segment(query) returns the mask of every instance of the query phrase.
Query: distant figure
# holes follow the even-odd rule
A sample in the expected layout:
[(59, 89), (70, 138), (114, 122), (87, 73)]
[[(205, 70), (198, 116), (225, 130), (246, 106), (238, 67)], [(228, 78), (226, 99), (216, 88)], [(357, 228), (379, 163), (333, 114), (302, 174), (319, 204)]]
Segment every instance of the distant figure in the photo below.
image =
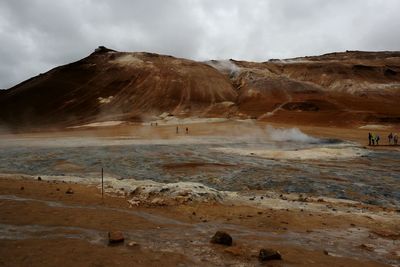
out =
[(392, 144), (393, 134), (394, 133), (390, 133), (388, 136), (389, 144), (390, 146)]
[(376, 145), (379, 145), (380, 136), (378, 134), (376, 137)]
[(371, 140), (373, 147), (375, 144), (375, 138), (376, 138), (374, 134), (372, 134), (371, 136)]
[(396, 133), (393, 138), (394, 144), (395, 145), (399, 144), (398, 143), (398, 136)]
[(368, 136), (369, 146), (373, 145), (372, 144), (372, 135), (369, 131)]
[(151, 122), (150, 126), (153, 126), (153, 123)]
[(180, 133), (179, 132), (179, 129), (177, 125), (176, 127), (176, 134)]
[(156, 126), (159, 124), (156, 122), (155, 125)]
[(187, 126), (186, 128), (186, 134), (190, 133), (189, 132), (189, 130)]

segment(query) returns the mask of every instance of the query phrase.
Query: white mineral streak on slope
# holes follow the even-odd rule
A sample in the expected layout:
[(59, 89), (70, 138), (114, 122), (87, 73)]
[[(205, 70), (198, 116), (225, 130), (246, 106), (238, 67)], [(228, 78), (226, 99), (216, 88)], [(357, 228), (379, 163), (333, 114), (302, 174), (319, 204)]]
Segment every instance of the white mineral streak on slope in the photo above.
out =
[(105, 127), (121, 125), (122, 124), (126, 122), (124, 121), (104, 121), (100, 122), (97, 122), (81, 125), (69, 127), (67, 128), (74, 128), (91, 127)]
[(372, 125), (368, 125), (360, 126), (359, 129), (363, 129), (378, 130), (384, 130), (392, 127), (385, 125), (380, 125), (370, 124)]

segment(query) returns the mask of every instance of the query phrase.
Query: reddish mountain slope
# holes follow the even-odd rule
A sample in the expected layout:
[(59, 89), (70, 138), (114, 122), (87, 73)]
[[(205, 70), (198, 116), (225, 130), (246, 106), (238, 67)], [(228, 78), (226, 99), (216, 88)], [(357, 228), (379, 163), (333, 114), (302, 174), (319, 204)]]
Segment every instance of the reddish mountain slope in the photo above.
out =
[(62, 127), (103, 120), (145, 120), (152, 116), (167, 112), (180, 116), (209, 116), (255, 118), (261, 120), (308, 124), (341, 125), (357, 125), (369, 123), (400, 123), (400, 52), (364, 52), (352, 51), (284, 60), (271, 60), (263, 63), (240, 61), (212, 61), (204, 63), (149, 53), (130, 53), (118, 52), (102, 47), (89, 56), (79, 61), (53, 69), (46, 73), (30, 79), (7, 90), (0, 90), (0, 123), (12, 127), (32, 126), (37, 127), (51, 126)]
[(147, 53), (121, 53), (104, 48), (77, 62), (56, 68), (46, 73), (30, 79), (6, 91), (0, 99), (0, 120), (4, 123), (16, 125), (68, 125), (97, 120), (116, 119), (138, 120), (145, 116), (167, 112), (172, 112), (176, 114), (193, 115), (205, 114), (220, 102), (236, 100), (236, 94), (229, 80), (215, 69), (205, 64), (183, 59)]
[(370, 122), (377, 123), (400, 123), (400, 117), (400, 68), (400, 52), (347, 52), (345, 53), (334, 53), (316, 57), (299, 58), (287, 60), (274, 60), (262, 63), (231, 61), (240, 68), (232, 79), (238, 90), (239, 97), (238, 101), (239, 111), (264, 120), (320, 124), (357, 124)]

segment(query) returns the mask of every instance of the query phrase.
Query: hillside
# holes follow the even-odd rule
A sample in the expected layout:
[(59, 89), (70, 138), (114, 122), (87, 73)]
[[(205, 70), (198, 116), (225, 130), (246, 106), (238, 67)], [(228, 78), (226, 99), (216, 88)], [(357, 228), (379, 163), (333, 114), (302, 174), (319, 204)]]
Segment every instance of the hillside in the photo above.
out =
[(329, 125), (357, 125), (369, 123), (400, 123), (400, 52), (368, 52), (350, 51), (319, 56), (260, 62), (250, 62), (233, 60), (201, 62), (150, 53), (135, 53), (119, 52), (101, 47), (87, 57), (74, 63), (59, 67), (25, 81), (7, 90), (0, 91), (0, 123), (9, 127), (65, 127), (89, 122), (111, 120), (144, 121), (166, 112), (179, 116), (228, 117), (246, 118), (302, 124)]
[(226, 101), (235, 101), (237, 96), (229, 80), (215, 69), (207, 65), (189, 60), (147, 53), (130, 53), (118, 52), (104, 48), (98, 50), (89, 56), (77, 62), (56, 68), (44, 74), (34, 77), (15, 86), (4, 92), (0, 99), (0, 118), (3, 123), (15, 125), (38, 126), (53, 126), (72, 125), (77, 123), (100, 120), (142, 120), (149, 116), (167, 112), (189, 116), (205, 114), (220, 103)]

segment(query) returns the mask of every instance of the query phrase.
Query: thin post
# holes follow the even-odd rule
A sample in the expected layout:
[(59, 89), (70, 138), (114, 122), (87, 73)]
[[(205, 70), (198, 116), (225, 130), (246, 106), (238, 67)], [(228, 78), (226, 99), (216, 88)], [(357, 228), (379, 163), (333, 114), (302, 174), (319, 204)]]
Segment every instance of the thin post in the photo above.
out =
[(101, 176), (102, 190), (102, 200), (104, 197), (104, 187), (103, 172), (103, 168), (101, 168)]

